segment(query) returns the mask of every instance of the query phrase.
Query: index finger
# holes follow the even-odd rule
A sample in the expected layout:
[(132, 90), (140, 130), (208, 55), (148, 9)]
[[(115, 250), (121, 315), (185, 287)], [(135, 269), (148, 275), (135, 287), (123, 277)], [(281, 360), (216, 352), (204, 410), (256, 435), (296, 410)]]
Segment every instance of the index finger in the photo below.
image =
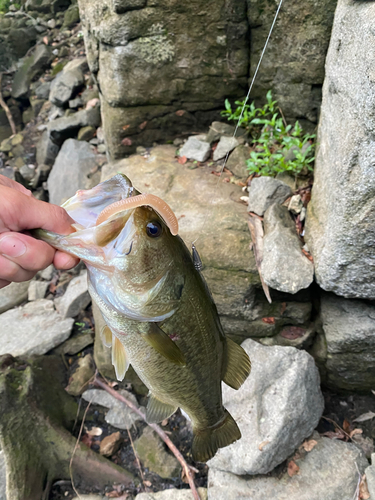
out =
[(32, 195), (31, 191), (27, 189), (21, 184), (6, 177), (7, 176), (0, 175), (0, 185), (6, 186), (16, 190), (28, 196)]

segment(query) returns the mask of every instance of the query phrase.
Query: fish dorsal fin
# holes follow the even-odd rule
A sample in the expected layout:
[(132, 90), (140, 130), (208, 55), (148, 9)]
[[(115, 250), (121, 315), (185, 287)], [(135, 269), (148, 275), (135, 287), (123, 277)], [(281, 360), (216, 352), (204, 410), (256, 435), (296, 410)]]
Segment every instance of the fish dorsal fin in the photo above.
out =
[(223, 380), (226, 384), (234, 389), (238, 390), (247, 378), (251, 370), (251, 363), (249, 357), (243, 348), (227, 337), (226, 341), (227, 345), (226, 353), (225, 366)]
[(182, 352), (175, 342), (155, 323), (148, 323), (146, 327), (141, 332), (142, 336), (147, 343), (154, 348), (157, 352), (163, 356), (171, 362), (175, 364), (185, 366), (186, 362), (185, 358)]
[(158, 423), (165, 419), (170, 417), (177, 409), (178, 407), (162, 402), (156, 398), (151, 394), (150, 394), (147, 406), (146, 413), (146, 418), (148, 423)]
[(129, 366), (129, 362), (127, 358), (126, 352), (124, 347), (120, 340), (113, 334), (112, 349), (112, 362), (115, 368), (116, 376), (119, 381), (122, 381)]
[(101, 330), (100, 334), (103, 344), (107, 347), (111, 347), (112, 345), (112, 332), (108, 326), (106, 324)]

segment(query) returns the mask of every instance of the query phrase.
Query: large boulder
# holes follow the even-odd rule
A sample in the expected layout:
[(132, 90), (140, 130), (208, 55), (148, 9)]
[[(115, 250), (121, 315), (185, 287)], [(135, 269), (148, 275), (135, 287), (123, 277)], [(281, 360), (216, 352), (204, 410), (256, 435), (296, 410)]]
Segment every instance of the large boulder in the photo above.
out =
[(371, 2), (353, 2), (349, 0), (339, 0), (336, 12), (331, 41), (326, 62), (326, 78), (324, 83), (322, 108), (318, 134), (318, 148), (315, 170), (315, 180), (306, 220), (306, 239), (314, 260), (317, 280), (322, 288), (345, 297), (375, 299), (375, 268), (374, 264), (375, 214), (373, 203), (375, 192), (375, 141), (374, 137), (375, 123), (374, 115), (375, 95), (374, 52), (368, 48), (375, 46), (375, 34), (372, 20), (375, 15), (375, 4)]

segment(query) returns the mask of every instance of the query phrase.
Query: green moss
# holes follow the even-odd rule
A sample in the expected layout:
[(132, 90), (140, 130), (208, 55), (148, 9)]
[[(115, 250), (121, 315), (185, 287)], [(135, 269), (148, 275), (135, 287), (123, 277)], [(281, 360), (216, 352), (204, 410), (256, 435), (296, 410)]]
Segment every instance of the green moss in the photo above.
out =
[(152, 25), (149, 36), (141, 38), (137, 41), (139, 54), (142, 59), (151, 64), (164, 63), (172, 60), (174, 56), (175, 52), (174, 46), (167, 36), (166, 32), (160, 23)]
[(51, 73), (52, 76), (56, 76), (58, 73), (62, 71), (64, 67), (67, 63), (67, 61), (62, 61), (58, 63), (57, 63), (54, 67)]

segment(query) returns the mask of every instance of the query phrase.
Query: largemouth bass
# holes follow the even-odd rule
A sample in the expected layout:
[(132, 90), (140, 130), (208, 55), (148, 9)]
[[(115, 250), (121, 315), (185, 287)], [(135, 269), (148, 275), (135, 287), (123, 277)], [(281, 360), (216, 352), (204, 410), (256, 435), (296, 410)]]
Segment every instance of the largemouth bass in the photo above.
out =
[(75, 255), (84, 261), (88, 270), (89, 292), (99, 308), (107, 325), (101, 334), (105, 345), (112, 346), (112, 359), (118, 379), (122, 380), (130, 362), (150, 392), (146, 415), (149, 423), (158, 422), (170, 416), (180, 407), (191, 419), (194, 433), (192, 453), (194, 459), (203, 462), (213, 457), (217, 450), (241, 438), (238, 426), (222, 404), (221, 381), (238, 390), (250, 373), (250, 361), (245, 351), (225, 335), (221, 326), (216, 307), (201, 273), (196, 268), (191, 254), (177, 233), (178, 223), (171, 209), (160, 199), (151, 195), (141, 195), (124, 175), (120, 174), (90, 190), (80, 191), (63, 205), (75, 222), (76, 232), (66, 236), (40, 230), (33, 234), (56, 248)]

